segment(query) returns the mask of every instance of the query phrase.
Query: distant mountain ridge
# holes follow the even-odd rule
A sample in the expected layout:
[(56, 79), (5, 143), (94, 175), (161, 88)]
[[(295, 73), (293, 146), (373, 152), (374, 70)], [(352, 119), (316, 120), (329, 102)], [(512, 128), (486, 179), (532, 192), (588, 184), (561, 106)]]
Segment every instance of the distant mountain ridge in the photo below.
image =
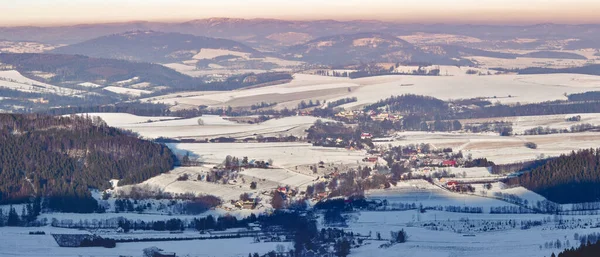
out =
[(259, 54), (259, 52), (241, 43), (226, 39), (221, 39), (170, 32), (160, 32), (148, 30), (147, 31), (137, 30), (118, 34), (114, 34), (93, 39), (79, 43), (58, 48), (51, 51), (52, 53), (65, 54), (78, 54), (92, 57), (118, 59), (147, 62), (166, 63), (189, 60), (201, 50), (206, 48), (236, 51), (253, 54)]
[(299, 58), (305, 61), (313, 62), (330, 65), (337, 65), (358, 64), (370, 62), (399, 62), (403, 63), (416, 62), (442, 64), (468, 64), (468, 61), (454, 60), (443, 54), (427, 53), (420, 48), (406, 41), (391, 35), (371, 32), (367, 33), (347, 34), (322, 37), (308, 42), (291, 47), (282, 52), (289, 57)]
[[(208, 18), (176, 23), (138, 21), (132, 22), (96, 24), (87, 24), (68, 26), (42, 27), (27, 26), (21, 27), (0, 27), (0, 38), (15, 41), (33, 41), (51, 43), (73, 44), (106, 35), (138, 30), (150, 30), (181, 33), (236, 40), (254, 47), (261, 45), (268, 47), (276, 47), (278, 42), (269, 39), (269, 35), (285, 33), (303, 33), (311, 36), (298, 43), (304, 43), (313, 38), (342, 34), (351, 34), (374, 31), (399, 36), (418, 32), (433, 33), (443, 33), (485, 38), (491, 40), (505, 40), (517, 38), (539, 38), (540, 42), (528, 43), (529, 47), (533, 47), (547, 40), (564, 39), (578, 39), (585, 42), (585, 46), (594, 45), (600, 45), (600, 24), (567, 25), (563, 24), (510, 25), (504, 26), (499, 25), (443, 24), (408, 24), (371, 20), (340, 21), (330, 20), (294, 21), (271, 19), (244, 19), (222, 18)], [(571, 44), (576, 45), (577, 40)]]

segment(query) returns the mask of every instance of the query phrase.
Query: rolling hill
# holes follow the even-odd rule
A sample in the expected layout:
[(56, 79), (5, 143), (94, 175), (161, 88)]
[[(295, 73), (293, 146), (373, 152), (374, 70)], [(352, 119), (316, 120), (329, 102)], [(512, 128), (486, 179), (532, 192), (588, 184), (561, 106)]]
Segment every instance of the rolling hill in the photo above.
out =
[(35, 72), (42, 72), (54, 74), (54, 76), (48, 79), (48, 82), (57, 85), (70, 82), (74, 83), (91, 82), (107, 85), (121, 81), (125, 81), (137, 77), (137, 82), (148, 82), (155, 85), (163, 85), (172, 88), (188, 88), (202, 84), (200, 80), (184, 75), (173, 70), (157, 64), (142, 63), (111, 59), (95, 58), (78, 55), (52, 54), (15, 54), (7, 53), (5, 54), (0, 54), (0, 62), (14, 66), (16, 70), (24, 74)]
[(241, 43), (230, 40), (198, 36), (176, 33), (170, 33), (151, 31), (136, 31), (104, 36), (86, 41), (54, 49), (51, 53), (64, 54), (77, 54), (91, 57), (104, 58), (160, 63), (168, 63), (192, 59), (193, 56), (199, 53), (201, 49), (213, 49), (226, 50), (247, 53), (255, 55), (261, 55), (258, 51)]
[(390, 35), (379, 33), (357, 33), (359, 34), (339, 35), (323, 37), (287, 49), (283, 54), (288, 57), (298, 58), (305, 61), (331, 65), (339, 65), (356, 64), (368, 62), (400, 62), (404, 63), (413, 62), (417, 62), (441, 64), (458, 64), (459, 62), (450, 58), (443, 54), (426, 52), (402, 39)]
[(3, 153), (0, 157), (0, 203), (17, 203), (28, 200), (31, 196), (47, 198), (48, 203), (47, 207), (54, 210), (72, 212), (89, 212), (96, 211), (97, 207), (89, 192), (90, 188), (105, 189), (110, 187), (109, 180), (118, 178), (120, 184), (135, 184), (172, 169), (175, 162), (175, 156), (166, 146), (139, 139), (129, 133), (108, 126), (101, 120), (93, 120), (87, 117), (57, 117), (33, 114), (26, 115), (14, 114), (0, 114), (0, 148)]
[[(256, 48), (276, 50), (284, 48), (293, 44), (304, 43), (312, 39), (339, 34), (351, 34), (375, 31), (393, 35), (408, 35), (416, 33), (442, 33), (486, 39), (476, 45), (482, 48), (496, 47), (505, 48), (526, 48), (532, 50), (549, 42), (554, 42), (558, 40), (569, 40), (569, 49), (596, 48), (600, 39), (600, 26), (596, 24), (568, 25), (562, 24), (541, 24), (514, 26), (458, 24), (403, 24), (395, 22), (389, 22), (369, 20), (340, 21), (330, 20), (298, 21), (267, 19), (206, 18), (177, 23), (137, 21), (116, 23), (69, 25), (65, 26), (37, 27), (33, 26), (9, 27), (0, 27), (0, 38), (11, 41), (32, 41), (57, 44), (73, 44), (110, 34), (121, 33), (138, 30), (150, 30), (182, 33), (235, 40)], [(296, 40), (288, 41), (280, 35), (294, 36)], [(515, 42), (520, 38), (526, 38), (535, 39), (528, 42)], [(570, 39), (579, 39), (574, 42)]]
[[(14, 74), (20, 74), (21, 80), (36, 79), (31, 82), (19, 84), (17, 88), (27, 91), (33, 86), (40, 88), (43, 83), (52, 84), (47, 86), (49, 93), (56, 91), (60, 93), (68, 89), (78, 89), (78, 91), (104, 95), (125, 95), (136, 98), (146, 94), (155, 94), (180, 91), (229, 90), (277, 81), (287, 81), (291, 79), (291, 74), (284, 72), (271, 72), (256, 74), (250, 72), (238, 75), (233, 75), (222, 81), (206, 81), (202, 78), (191, 77), (159, 64), (146, 63), (112, 59), (96, 58), (79, 55), (53, 54), (39, 54), (29, 53), (25, 54), (5, 53), (0, 53), (0, 63), (11, 66)], [(52, 74), (46, 78), (38, 76), (38, 74)], [(52, 86), (63, 88), (63, 91), (55, 90)], [(3, 81), (5, 84), (12, 81)]]

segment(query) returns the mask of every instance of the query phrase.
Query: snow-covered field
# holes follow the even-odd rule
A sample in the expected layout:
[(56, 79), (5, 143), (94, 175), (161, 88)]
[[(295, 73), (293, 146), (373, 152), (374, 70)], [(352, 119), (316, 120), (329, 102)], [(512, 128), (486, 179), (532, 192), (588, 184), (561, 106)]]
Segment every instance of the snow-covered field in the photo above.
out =
[(140, 82), (142, 83), (138, 83), (128, 86), (128, 87), (137, 89), (146, 88), (147, 88), (151, 86), (151, 83), (147, 82)]
[[(282, 103), (276, 107), (295, 107), (300, 100), (325, 100), (330, 98), (341, 97), (348, 93), (348, 88), (354, 88), (359, 86), (348, 79), (300, 74), (296, 74), (294, 80), (289, 83), (279, 85), (242, 90), (238, 90), (214, 93), (214, 94), (199, 95), (187, 97), (154, 97), (150, 100), (171, 104), (178, 102), (179, 104), (202, 105), (202, 104), (214, 107), (227, 106), (248, 106), (265, 101)], [(290, 105), (286, 105), (285, 102), (290, 102)]]
[[(574, 125), (585, 124), (600, 125), (600, 113), (583, 113), (581, 114), (548, 115), (530, 116), (525, 116), (503, 117), (479, 119), (462, 120), (462, 124), (474, 123), (478, 123), (498, 121), (512, 122), (513, 131), (518, 134), (522, 134), (526, 130), (541, 126), (545, 128), (548, 127), (554, 129), (568, 129)], [(567, 119), (575, 116), (581, 116), (581, 120), (576, 122), (567, 121)]]
[[(588, 148), (596, 148), (600, 143), (600, 133), (596, 132), (572, 133), (531, 136), (522, 136), (502, 137), (495, 133), (483, 133), (479, 134), (469, 133), (450, 133), (438, 132), (434, 133), (426, 132), (401, 132), (397, 134), (402, 138), (398, 141), (377, 143), (376, 144), (385, 146), (389, 144), (396, 145), (402, 145), (426, 143), (432, 144), (434, 148), (441, 148), (452, 147), (454, 152), (462, 151), (465, 156), (471, 154), (473, 158), (486, 158), (498, 164), (515, 162), (533, 160), (543, 155), (547, 157), (570, 153), (571, 151)], [(533, 142), (538, 145), (537, 149), (529, 149), (523, 145), (527, 142)]]
[[(164, 192), (176, 194), (182, 194), (191, 193), (197, 195), (211, 195), (219, 197), (225, 201), (238, 200), (241, 194), (246, 193), (257, 196), (263, 192), (269, 192), (280, 186), (289, 186), (293, 188), (299, 188), (303, 191), (307, 185), (314, 183), (317, 178), (282, 168), (264, 169), (247, 169), (240, 172), (240, 176), (235, 181), (231, 181), (227, 184), (213, 183), (197, 180), (197, 176), (206, 174), (209, 168), (203, 167), (179, 167), (167, 173), (152, 178), (135, 186), (147, 186), (154, 189), (158, 188)], [(116, 189), (116, 191), (126, 193), (131, 189), (131, 186), (124, 186)], [(184, 174), (188, 175), (189, 179), (183, 182), (177, 179)], [(250, 188), (250, 182), (257, 182), (257, 189)], [(269, 201), (262, 201), (265, 204)]]
[(194, 57), (193, 55), (193, 59), (199, 59), (197, 60), (208, 59), (212, 59), (221, 56), (231, 55), (247, 59), (250, 57), (250, 53), (220, 49), (216, 49), (204, 48), (199, 51)]
[(276, 108), (295, 107), (300, 100), (322, 100), (330, 101), (348, 97), (357, 97), (358, 101), (344, 105), (343, 107), (351, 108), (376, 102), (394, 95), (411, 94), (432, 96), (445, 100), (481, 97), (487, 98), (494, 102), (499, 101), (503, 103), (524, 103), (566, 99), (565, 94), (600, 90), (600, 77), (596, 76), (573, 74), (512, 75), (497, 75), (485, 76), (465, 75), (466, 68), (444, 67), (450, 76), (382, 76), (354, 79), (330, 77), (301, 74), (295, 74), (293, 82), (273, 86), (208, 94), (176, 97), (172, 95), (149, 99), (156, 102), (185, 104), (191, 106), (206, 105), (214, 107), (229, 106), (249, 106), (263, 101), (279, 103)]
[[(551, 216), (543, 215), (505, 215), (448, 213), (432, 211), (420, 215), (415, 211), (407, 211), (405, 212), (359, 212), (356, 220), (349, 223), (349, 227), (356, 233), (367, 234), (371, 231), (374, 236), (378, 231), (386, 239), (390, 237), (390, 231), (397, 231), (404, 228), (408, 235), (408, 243), (398, 244), (388, 248), (378, 248), (383, 242), (372, 241), (370, 245), (359, 248), (353, 249), (350, 256), (407, 257), (439, 257), (466, 256), (472, 257), (489, 256), (507, 256), (514, 257), (549, 256), (552, 252), (556, 253), (572, 246), (578, 246), (579, 242), (573, 238), (575, 233), (583, 234), (599, 232), (599, 228), (554, 230), (552, 224), (536, 227), (526, 230), (521, 230), (518, 225), (516, 229), (476, 233), (456, 233), (449, 231), (439, 231), (431, 230), (411, 224), (419, 219), (422, 223), (427, 222), (442, 222), (458, 227), (476, 224), (476, 220), (487, 220), (494, 221), (487, 226), (501, 223), (505, 223), (509, 220), (534, 220), (551, 219)], [(560, 240), (562, 245), (560, 249), (543, 247), (546, 242)], [(583, 217), (597, 222), (598, 217)], [(468, 234), (473, 236), (462, 236)]]
[[(242, 193), (257, 193), (259, 190), (251, 190), (249, 186), (251, 179), (244, 185), (235, 185), (227, 184), (227, 185), (195, 180), (197, 176), (207, 171), (207, 168), (197, 167), (179, 167), (169, 172), (152, 178), (137, 185), (140, 186), (147, 185), (153, 188), (158, 188), (165, 192), (179, 194), (192, 193), (198, 195), (214, 195), (226, 201), (229, 200), (237, 200)], [(256, 187), (260, 190), (264, 190), (267, 186), (274, 189), (277, 185), (261, 183)], [(117, 190), (126, 193), (132, 187), (128, 186), (118, 187)], [(186, 181), (179, 181), (178, 178), (184, 174), (190, 175), (190, 179)]]
[[(166, 145), (177, 154), (182, 155), (189, 153), (194, 158), (205, 163), (205, 166), (195, 167), (179, 167), (167, 173), (152, 178), (142, 183), (167, 192), (183, 194), (183, 193), (206, 194), (214, 195), (227, 200), (238, 199), (241, 193), (257, 193), (270, 190), (280, 186), (289, 186), (303, 190), (308, 185), (314, 183), (319, 175), (306, 172), (302, 165), (316, 165), (320, 162), (353, 165), (363, 164), (362, 160), (367, 154), (363, 151), (353, 151), (335, 148), (314, 147), (306, 143), (171, 143)], [(246, 157), (250, 160), (264, 161), (271, 160), (274, 167), (269, 169), (246, 169), (240, 172), (240, 177), (226, 185), (206, 182), (197, 180), (198, 175), (204, 175), (212, 166), (222, 163), (228, 155), (240, 158)], [(177, 179), (185, 173), (191, 178), (183, 182)], [(251, 190), (249, 186), (252, 181), (259, 183), (256, 190)], [(129, 187), (123, 187), (122, 190), (128, 190)]]
[[(487, 76), (441, 76), (437, 77), (427, 76), (396, 76), (391, 82), (379, 83), (361, 87), (349, 93), (346, 97), (357, 97), (359, 101), (344, 105), (343, 107), (352, 107), (376, 102), (391, 95), (412, 94), (432, 96), (444, 100), (473, 98), (480, 97), (487, 98), (494, 102), (499, 101), (503, 103), (524, 103), (566, 99), (565, 94), (600, 90), (600, 77), (596, 76), (569, 74), (545, 74), (543, 75), (509, 75)], [(375, 78), (355, 79), (359, 83), (366, 83)]]
[(178, 117), (169, 117), (163, 116), (159, 117), (141, 116), (131, 114), (127, 113), (81, 113), (76, 115), (82, 116), (99, 117), (107, 123), (107, 125), (115, 127), (122, 127), (135, 124), (156, 122), (169, 120), (178, 119)]
[(460, 206), (479, 207), (483, 208), (484, 213), (489, 213), (489, 207), (511, 206), (515, 205), (500, 200), (473, 195), (453, 193), (430, 184), (425, 181), (416, 180), (405, 182), (399, 182), (397, 186), (394, 186), (389, 189), (375, 190), (369, 190), (366, 194), (369, 198), (378, 199), (386, 199), (391, 206), (397, 203), (411, 204), (415, 202), (416, 206), (422, 205), (424, 207), (447, 206)]
[(295, 166), (304, 165), (314, 165), (321, 161), (327, 163), (350, 164), (361, 163), (361, 160), (366, 157), (366, 152), (335, 148), (317, 147), (307, 143), (207, 143), (172, 143), (174, 144), (166, 144), (177, 153), (182, 153), (189, 152), (195, 155), (199, 156), (200, 160), (210, 163), (222, 163), (227, 155), (242, 157), (246, 156), (250, 159), (263, 160), (272, 159), (275, 166), (288, 168), (294, 170)]
[[(227, 120), (219, 116), (209, 115), (205, 115), (201, 117), (188, 119), (168, 120), (169, 119), (175, 119), (171, 117), (134, 117), (129, 114), (93, 114), (98, 115), (107, 121), (108, 125), (130, 130), (139, 133), (142, 137), (149, 138), (165, 137), (176, 138), (195, 138), (200, 139), (222, 137), (227, 137), (240, 138), (253, 137), (257, 135), (270, 136), (290, 135), (301, 136), (305, 136), (305, 130), (309, 128), (318, 118), (309, 116), (295, 116), (278, 119), (269, 120), (259, 124), (242, 124)], [(203, 125), (198, 125), (198, 119), (202, 119)], [(147, 120), (156, 121), (148, 123)]]
[(78, 85), (80, 86), (92, 88), (96, 88), (101, 87), (103, 86), (94, 83), (88, 82), (84, 82), (79, 84)]
[(412, 172), (415, 175), (431, 175), (432, 172), (440, 172), (445, 171), (450, 174), (454, 174), (458, 177), (463, 178), (463, 174), (467, 176), (464, 178), (494, 178), (498, 176), (491, 174), (487, 167), (474, 167), (470, 168), (458, 167), (435, 167), (429, 168), (429, 166), (427, 170), (423, 168)]
[(247, 169), (239, 173), (246, 176), (250, 176), (255, 178), (269, 180), (277, 182), (282, 186), (287, 185), (294, 187), (299, 187), (305, 185), (314, 181), (315, 177), (310, 176), (303, 174), (298, 173), (283, 169)]
[[(50, 233), (65, 234), (88, 234), (89, 232), (70, 229), (65, 229), (49, 227), (25, 229), (21, 228), (2, 227), (0, 230), (0, 256), (16, 256), (31, 257), (54, 256), (59, 257), (100, 256), (142, 256), (143, 249), (154, 246), (164, 250), (166, 252), (173, 252), (180, 256), (192, 256), (207, 257), (220, 256), (245, 257), (254, 252), (264, 253), (275, 250), (278, 244), (283, 245), (286, 249), (293, 246), (289, 243), (254, 243), (252, 238), (210, 240), (175, 241), (159, 242), (118, 243), (116, 248), (89, 247), (87, 248), (60, 248)], [(45, 231), (47, 235), (29, 235), (28, 231)], [(236, 246), (234, 247), (223, 247), (225, 246)]]
[(16, 70), (4, 70), (0, 72), (0, 87), (3, 87), (15, 90), (26, 92), (49, 93), (60, 95), (73, 95), (81, 92), (71, 89), (59, 87), (41, 82), (30, 79), (24, 76)]
[(519, 57), (514, 59), (509, 59), (488, 57), (476, 56), (466, 57), (476, 63), (479, 67), (490, 68), (495, 68), (518, 69), (532, 67), (559, 68), (563, 68), (583, 66), (588, 64), (592, 64), (597, 63), (597, 60), (573, 59), (562, 59), (540, 58)]
[(133, 96), (138, 97), (136, 96), (140, 96), (143, 94), (148, 94), (152, 93), (152, 91), (137, 89), (126, 88), (122, 87), (112, 86), (108, 86), (103, 88), (105, 90), (113, 92), (113, 93), (122, 94)]
[(130, 84), (138, 81), (139, 79), (139, 77), (135, 77), (125, 80), (114, 82), (113, 85), (117, 86), (121, 86)]
[[(421, 67), (421, 69), (426, 71), (430, 71), (434, 69), (440, 69), (440, 76), (478, 76), (478, 74), (467, 74), (467, 71), (476, 71), (484, 75), (489, 75), (487, 74), (493, 75), (499, 73), (496, 71), (483, 68), (479, 68), (464, 66), (459, 66), (437, 65), (431, 65), (433, 66)], [(404, 66), (402, 65), (395, 68), (396, 72), (405, 73), (411, 73), (419, 69), (419, 66)]]
[(184, 63), (172, 63), (164, 64), (164, 66), (175, 70), (183, 74), (194, 77), (209, 76), (221, 75), (225, 76), (251, 73), (263, 73), (268, 72), (268, 70), (248, 69), (229, 69), (225, 67), (220, 66), (216, 64), (209, 64), (209, 69), (198, 69), (193, 62), (189, 61), (184, 61)]

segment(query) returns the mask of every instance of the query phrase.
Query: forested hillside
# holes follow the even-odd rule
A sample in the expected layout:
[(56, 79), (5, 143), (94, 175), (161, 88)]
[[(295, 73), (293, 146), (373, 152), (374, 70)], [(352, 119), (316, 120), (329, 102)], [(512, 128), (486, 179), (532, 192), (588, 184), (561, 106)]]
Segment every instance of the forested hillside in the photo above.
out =
[(78, 55), (48, 54), (14, 54), (4, 53), (0, 55), (0, 62), (14, 66), (17, 70), (23, 73), (35, 71), (39, 71), (57, 74), (47, 81), (52, 84), (59, 84), (66, 81), (89, 82), (100, 81), (104, 81), (108, 84), (133, 78), (138, 77), (140, 82), (148, 82), (157, 85), (165, 85), (174, 88), (184, 89), (197, 87), (198, 91), (202, 89), (202, 81), (182, 74), (173, 70), (156, 64), (132, 62), (112, 59), (94, 58)]
[(387, 61), (390, 62), (401, 62), (405, 63), (416, 62), (442, 64), (454, 65), (458, 64), (467, 65), (472, 64), (470, 61), (462, 59), (456, 60), (444, 55), (427, 52), (406, 41), (391, 35), (382, 33), (374, 33), (364, 32), (366, 33), (344, 34), (321, 37), (303, 44), (296, 45), (282, 51), (281, 54), (290, 57), (301, 56), (301, 60), (309, 62), (331, 65), (364, 64), (363, 63)]
[(366, 106), (364, 110), (375, 110), (378, 108), (385, 107), (388, 111), (395, 112), (415, 114), (430, 114), (434, 113), (438, 115), (444, 115), (450, 112), (450, 109), (448, 103), (433, 97), (408, 94), (395, 96), (379, 101), (376, 103)]
[(576, 152), (553, 159), (512, 181), (513, 184), (516, 181), (523, 186), (543, 196), (552, 201), (559, 203), (573, 203), (592, 202), (599, 201), (600, 197), (600, 149), (589, 149)]
[(501, 117), (524, 116), (549, 115), (581, 113), (596, 113), (600, 112), (600, 101), (594, 101), (580, 102), (578, 101), (554, 101), (550, 102), (546, 102), (526, 104), (508, 105), (499, 104), (486, 106), (481, 108), (465, 110), (450, 115), (445, 117), (442, 116), (443, 119), (459, 119), (482, 118)]
[(176, 33), (168, 33), (153, 31), (134, 31), (124, 33), (105, 36), (93, 39), (83, 42), (58, 48), (52, 51), (53, 53), (66, 54), (79, 54), (92, 57), (105, 58), (164, 63), (174, 62), (192, 59), (200, 50), (205, 48), (230, 50), (253, 54), (259, 54), (259, 52), (243, 44), (230, 40), (213, 38)]
[(287, 81), (293, 78), (288, 72), (273, 72), (257, 74), (251, 73), (232, 76), (223, 81), (213, 82), (206, 82), (201, 78), (187, 76), (176, 71), (158, 64), (99, 58), (95, 58), (79, 55), (51, 54), (22, 54), (0, 53), (0, 63), (12, 65), (21, 73), (30, 75), (38, 71), (55, 74), (53, 77), (44, 81), (54, 85), (69, 84), (84, 82), (94, 82), (101, 81), (103, 85), (108, 85), (116, 82), (128, 80), (136, 77), (138, 83), (147, 82), (160, 87), (152, 89), (155, 94), (183, 91), (198, 90), (230, 90), (278, 81)]
[(165, 146), (142, 140), (125, 132), (106, 126), (101, 119), (92, 120), (85, 117), (56, 117), (41, 115), (0, 114), (0, 203), (8, 203), (23, 202), (33, 196), (43, 197), (47, 200), (46, 207), (52, 210), (79, 212), (90, 212), (96, 210), (95, 200), (91, 199), (90, 188), (104, 189), (109, 187), (109, 179), (120, 179), (120, 184), (128, 184), (137, 183), (172, 169), (174, 162), (174, 154)]
[(551, 257), (556, 257), (554, 256), (561, 257), (595, 257), (600, 256), (600, 242), (591, 243), (589, 242), (585, 244), (582, 244), (579, 248), (574, 248), (568, 249), (558, 254), (559, 255), (552, 254)]
[(591, 64), (593, 65), (588, 65), (579, 67), (559, 68), (553, 69), (555, 68), (549, 68), (533, 67), (517, 70), (518, 74), (542, 74), (565, 73), (583, 74), (592, 75), (600, 75), (600, 65), (596, 64)]

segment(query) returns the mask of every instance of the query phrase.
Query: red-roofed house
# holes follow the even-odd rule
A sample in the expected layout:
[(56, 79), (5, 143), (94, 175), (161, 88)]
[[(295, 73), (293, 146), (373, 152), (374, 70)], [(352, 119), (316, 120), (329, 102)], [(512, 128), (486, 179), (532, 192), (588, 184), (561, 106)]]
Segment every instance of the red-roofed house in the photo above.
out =
[(361, 139), (365, 140), (366, 139), (371, 139), (373, 137), (372, 134), (368, 133), (362, 133), (361, 135)]
[(443, 162), (442, 160), (441, 166), (456, 166), (456, 164), (457, 164), (455, 160), (444, 160)]

